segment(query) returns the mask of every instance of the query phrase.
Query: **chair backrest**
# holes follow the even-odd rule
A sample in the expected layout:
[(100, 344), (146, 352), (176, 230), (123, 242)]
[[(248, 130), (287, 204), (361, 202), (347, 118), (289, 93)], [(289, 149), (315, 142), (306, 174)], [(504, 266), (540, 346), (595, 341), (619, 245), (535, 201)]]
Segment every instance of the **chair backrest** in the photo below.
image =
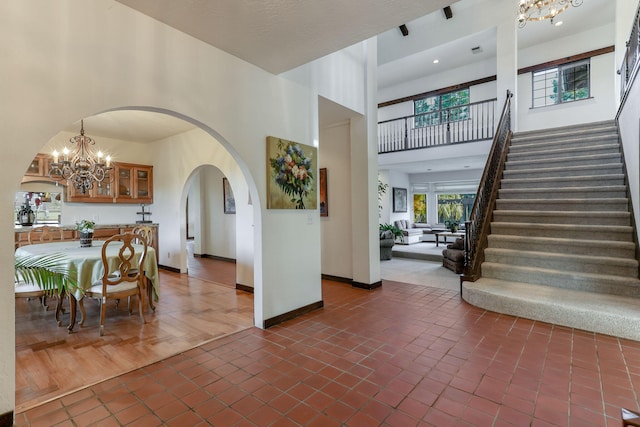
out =
[[(116, 285), (123, 282), (140, 282), (140, 278), (142, 273), (142, 268), (147, 252), (147, 242), (143, 239), (138, 240), (139, 236), (132, 233), (115, 234), (103, 242), (101, 255), (104, 269), (102, 278), (103, 288), (103, 294), (107, 292), (107, 287), (111, 285)], [(117, 265), (110, 261), (108, 255), (111, 248), (118, 249), (118, 256)]]
[(29, 244), (33, 244), (44, 243), (55, 241), (63, 241), (63, 233), (61, 228), (58, 227), (42, 226), (40, 227), (35, 227), (30, 230), (28, 234), (28, 240)]
[(133, 228), (132, 233), (137, 235), (145, 239), (148, 246), (153, 246), (153, 231), (152, 227), (148, 226), (140, 225)]

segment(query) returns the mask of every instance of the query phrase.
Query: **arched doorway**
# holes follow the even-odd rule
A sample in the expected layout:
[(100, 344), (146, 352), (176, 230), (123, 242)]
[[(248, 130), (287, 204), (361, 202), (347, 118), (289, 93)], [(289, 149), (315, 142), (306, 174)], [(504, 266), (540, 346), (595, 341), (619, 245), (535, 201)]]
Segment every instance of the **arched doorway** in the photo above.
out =
[[(190, 326), (186, 326), (183, 330), (194, 338), (186, 348), (171, 342), (169, 353), (166, 348), (147, 359), (136, 357), (130, 357), (137, 363), (129, 365), (121, 364), (117, 373), (101, 369), (96, 372), (105, 376), (94, 376), (82, 381), (78, 384), (57, 382), (53, 377), (46, 380), (51, 383), (39, 397), (31, 395), (25, 399), (24, 385), (21, 381), (25, 366), (40, 363), (37, 359), (42, 358), (54, 361), (63, 358), (76, 366), (76, 371), (93, 371), (88, 369), (81, 368), (82, 360), (92, 360), (91, 364), (98, 363), (95, 351), (101, 348), (105, 350), (120, 341), (135, 340), (135, 333), (127, 338), (121, 336), (117, 333), (105, 334), (105, 339), (99, 339), (96, 332), (89, 327), (82, 330), (78, 328), (73, 335), (65, 335), (64, 328), (53, 327), (51, 334), (32, 340), (19, 340), (16, 357), (17, 384), (16, 391), (16, 408), (18, 412), (36, 404), (86, 385), (152, 362), (187, 349), (189, 345), (193, 346), (215, 337), (204, 334), (202, 329), (212, 329), (192, 321)], [(238, 172), (239, 167), (228, 167), (228, 161), (231, 156), (209, 133), (193, 127), (180, 134), (165, 138), (159, 141), (139, 142), (128, 140), (121, 140), (111, 137), (102, 137), (91, 128), (91, 116), (85, 122), (85, 130), (100, 143), (102, 149), (118, 153), (120, 160), (158, 165), (156, 171), (164, 169), (164, 157), (156, 163), (154, 156), (139, 153), (161, 151), (164, 145), (180, 145), (178, 151), (184, 153), (184, 158), (176, 160), (181, 164), (193, 164), (191, 173), (203, 165), (197, 161), (216, 164), (216, 156), (222, 156), (227, 163), (228, 172), (237, 181), (242, 174)], [(185, 241), (178, 239), (181, 246), (176, 250), (173, 245), (164, 243), (163, 235), (170, 241), (174, 235), (180, 235), (181, 227), (180, 215), (175, 215), (175, 221), (162, 221), (171, 214), (165, 206), (184, 204), (185, 196), (184, 190), (191, 175), (187, 174), (185, 169), (184, 177), (180, 186), (171, 186), (166, 192), (173, 192), (169, 198), (164, 190), (158, 191), (159, 187), (165, 186), (164, 178), (173, 183), (172, 177), (161, 177), (155, 180), (156, 192), (163, 201), (156, 206), (156, 202), (148, 207), (152, 213), (153, 221), (160, 224), (160, 248), (158, 256), (161, 266), (165, 261), (173, 262), (175, 271), (169, 266), (164, 282), (170, 286), (183, 286), (180, 290), (181, 294), (197, 303), (188, 305), (184, 310), (196, 311), (198, 320), (204, 322), (216, 313), (203, 311), (213, 309), (202, 302), (206, 293), (182, 274), (183, 270)], [(70, 204), (62, 214), (62, 225), (72, 224), (74, 219), (90, 215), (101, 223), (131, 223), (139, 206), (135, 204), (120, 206), (105, 204), (89, 204)], [(172, 294), (161, 290), (160, 301), (154, 314), (147, 316), (147, 325), (141, 326), (135, 321), (131, 322), (133, 328), (139, 330), (139, 339), (153, 339), (153, 335), (159, 332), (163, 325), (170, 325), (171, 319), (167, 317), (159, 321), (152, 316), (180, 312), (181, 308), (178, 304), (170, 304), (163, 306), (163, 297), (168, 297)], [(47, 153), (51, 144), (68, 140), (69, 135), (74, 133), (72, 129), (60, 133), (39, 151)], [(244, 303), (238, 306), (239, 310), (247, 314), (243, 328), (252, 326), (252, 306), (247, 306), (245, 297)], [(39, 317), (48, 324), (53, 314), (47, 318), (47, 313), (34, 311), (32, 306), (25, 315)], [(61, 376), (78, 379), (78, 374), (58, 369)], [(40, 351), (39, 356), (35, 358), (23, 357), (20, 351), (29, 352)], [(229, 318), (227, 314), (228, 306), (223, 310), (226, 317), (224, 323), (230, 324), (239, 318)], [(209, 158), (203, 153), (208, 145), (218, 145), (214, 148), (209, 147)], [(198, 155), (191, 155), (189, 145), (198, 145), (193, 150)], [(113, 352), (124, 354), (113, 349), (110, 357), (105, 351), (106, 359), (113, 358)], [(245, 215), (252, 216), (252, 211), (244, 207)], [(185, 317), (184, 312), (179, 316), (172, 316), (179, 321)], [(104, 364), (112, 367), (117, 364), (112, 361)], [(237, 292), (227, 290), (234, 299)], [(16, 332), (18, 332), (20, 322), (16, 321)], [(131, 149), (130, 153), (125, 152), (125, 148)], [(226, 332), (217, 332), (218, 337)], [(53, 369), (42, 369), (49, 372)], [(249, 297), (252, 305), (253, 298)]]

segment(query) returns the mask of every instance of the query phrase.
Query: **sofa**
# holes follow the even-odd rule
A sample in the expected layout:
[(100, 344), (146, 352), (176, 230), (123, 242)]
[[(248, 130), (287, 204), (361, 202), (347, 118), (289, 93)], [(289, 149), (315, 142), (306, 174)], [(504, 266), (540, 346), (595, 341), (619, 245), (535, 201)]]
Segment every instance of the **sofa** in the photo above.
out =
[(459, 274), (463, 273), (465, 261), (464, 244), (464, 238), (457, 238), (455, 242), (447, 245), (447, 248), (443, 250), (442, 254), (443, 256), (443, 266), (449, 269), (455, 273)]
[(434, 233), (446, 230), (445, 226), (440, 224), (433, 225), (429, 223), (416, 223), (406, 220), (398, 220), (394, 222), (394, 226), (401, 230), (403, 233), (403, 240), (396, 243), (407, 244), (411, 244), (428, 241), (435, 242), (435, 237)]
[(392, 247), (394, 246), (395, 242), (394, 236), (392, 231), (388, 230), (383, 230), (385, 231), (380, 231), (380, 260), (390, 260), (392, 257)]

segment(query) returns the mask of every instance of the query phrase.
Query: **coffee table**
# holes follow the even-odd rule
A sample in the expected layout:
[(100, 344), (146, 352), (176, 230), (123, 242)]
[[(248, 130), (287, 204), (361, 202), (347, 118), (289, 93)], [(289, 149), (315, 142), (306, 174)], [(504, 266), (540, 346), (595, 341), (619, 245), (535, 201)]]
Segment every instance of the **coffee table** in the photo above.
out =
[(438, 248), (439, 244), (439, 236), (443, 236), (444, 240), (442, 241), (447, 244), (447, 237), (454, 236), (457, 238), (459, 237), (463, 237), (465, 236), (465, 232), (454, 232), (444, 231), (442, 232), (435, 232), (434, 234), (436, 237), (436, 245)]

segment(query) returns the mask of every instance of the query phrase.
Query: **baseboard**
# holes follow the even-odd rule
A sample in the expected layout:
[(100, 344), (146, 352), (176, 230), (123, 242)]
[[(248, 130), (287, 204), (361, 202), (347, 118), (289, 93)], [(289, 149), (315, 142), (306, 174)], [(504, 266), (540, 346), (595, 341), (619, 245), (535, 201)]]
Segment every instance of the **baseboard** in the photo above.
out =
[(168, 266), (160, 265), (159, 263), (158, 268), (161, 269), (169, 271), (176, 273), (180, 273), (180, 269), (178, 268)]
[(274, 317), (269, 319), (264, 320), (263, 325), (264, 329), (274, 326), (297, 317), (308, 313), (315, 310), (322, 308), (324, 304), (322, 300), (283, 314)]
[(382, 286), (382, 282), (380, 281), (370, 284), (356, 282), (351, 279), (341, 277), (322, 274), (321, 277), (323, 280), (327, 280), (345, 283), (347, 283), (354, 287), (362, 289), (370, 290), (378, 288)]
[(362, 289), (371, 290), (378, 288), (382, 286), (382, 281), (375, 282), (370, 284), (357, 282), (353, 281), (351, 286)]
[(214, 255), (206, 254), (195, 254), (192, 256), (196, 257), (201, 258), (211, 259), (228, 262), (236, 264), (236, 259), (218, 256)]
[(254, 292), (254, 288), (250, 286), (236, 283), (236, 289), (239, 290), (253, 294)]
[(326, 280), (339, 282), (351, 284), (353, 283), (353, 280), (349, 278), (344, 278), (344, 277), (322, 274), (320, 279)]
[(10, 427), (14, 425), (13, 423), (14, 419), (14, 415), (13, 410), (9, 412), (2, 414), (0, 414), (0, 427)]

